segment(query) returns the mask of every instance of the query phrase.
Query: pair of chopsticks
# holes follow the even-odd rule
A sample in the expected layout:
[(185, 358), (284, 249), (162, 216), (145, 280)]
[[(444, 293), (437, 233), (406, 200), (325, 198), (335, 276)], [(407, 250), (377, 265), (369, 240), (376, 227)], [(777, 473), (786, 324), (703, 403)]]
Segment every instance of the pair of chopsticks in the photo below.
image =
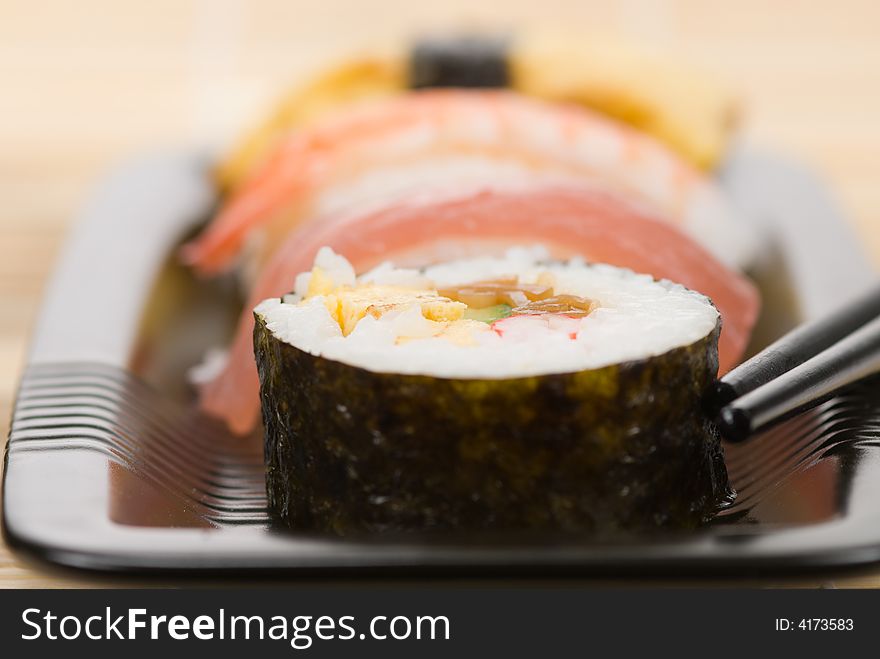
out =
[(880, 371), (880, 285), (822, 319), (802, 325), (784, 336), (718, 380), (708, 398), (709, 411), (713, 413), (723, 437), (732, 442), (740, 442), (830, 398), (839, 389)]

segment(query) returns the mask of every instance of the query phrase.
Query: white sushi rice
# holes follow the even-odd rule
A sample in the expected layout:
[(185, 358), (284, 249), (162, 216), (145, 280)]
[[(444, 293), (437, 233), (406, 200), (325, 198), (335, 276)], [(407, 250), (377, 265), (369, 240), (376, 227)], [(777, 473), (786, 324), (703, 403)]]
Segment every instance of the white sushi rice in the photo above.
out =
[(563, 263), (546, 263), (547, 252), (539, 247), (510, 249), (504, 257), (461, 260), (430, 267), (421, 272), (384, 264), (356, 279), (348, 261), (324, 247), (315, 261), (338, 285), (368, 284), (441, 288), (516, 275), (521, 283), (536, 283), (543, 272), (553, 274), (555, 294), (572, 294), (597, 301), (600, 307), (581, 319), (565, 319), (564, 328), (549, 322), (518, 323), (502, 335), (492, 331), (476, 331), (474, 345), (461, 345), (436, 334), (435, 324), (423, 317), (417, 305), (376, 318), (366, 315), (346, 337), (324, 304), (323, 295), (300, 300), (308, 285), (308, 273), (297, 278), (295, 295), (266, 300), (255, 308), (276, 338), (314, 355), (374, 371), (462, 378), (503, 378), (578, 371), (655, 356), (700, 340), (713, 331), (719, 314), (708, 298), (677, 284), (616, 267), (574, 260)]

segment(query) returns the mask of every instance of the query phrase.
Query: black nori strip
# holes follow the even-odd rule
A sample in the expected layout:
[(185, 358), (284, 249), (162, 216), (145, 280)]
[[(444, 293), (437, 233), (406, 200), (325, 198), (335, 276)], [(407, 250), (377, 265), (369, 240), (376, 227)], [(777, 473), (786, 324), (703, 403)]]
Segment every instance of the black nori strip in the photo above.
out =
[(410, 54), (409, 69), (409, 86), (414, 89), (437, 87), (489, 88), (505, 87), (509, 85), (510, 79), (507, 61), (507, 51), (508, 43), (506, 39), (483, 36), (458, 35), (460, 36), (425, 38), (415, 43)]
[(704, 339), (653, 358), (581, 372), (496, 380), (449, 379), (375, 372), (309, 354), (275, 338), (258, 315), (255, 327), (255, 353), (261, 384), (269, 508), (273, 515), (291, 528), (349, 534), (365, 532), (455, 530), (542, 530), (584, 532), (605, 536), (623, 532), (696, 526), (713, 514), (730, 493), (718, 433), (698, 408), (699, 397), (716, 376), (718, 327)]

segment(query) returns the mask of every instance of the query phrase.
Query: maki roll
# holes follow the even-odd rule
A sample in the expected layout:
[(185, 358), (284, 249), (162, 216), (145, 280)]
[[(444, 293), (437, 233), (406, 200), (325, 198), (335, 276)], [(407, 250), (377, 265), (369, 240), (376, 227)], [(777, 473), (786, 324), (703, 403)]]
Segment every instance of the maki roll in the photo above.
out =
[(711, 516), (730, 494), (718, 435), (700, 411), (700, 398), (717, 371), (718, 312), (706, 297), (673, 283), (623, 269), (579, 260), (550, 261), (540, 248), (512, 248), (504, 256), (452, 261), (417, 270), (383, 264), (358, 277), (348, 260), (325, 248), (319, 252), (312, 270), (297, 277), (293, 294), (264, 301), (255, 310), (254, 340), (264, 424), (269, 508), (275, 517), (292, 528), (344, 535), (393, 531), (476, 530), (584, 532), (604, 536), (655, 529), (693, 528)]

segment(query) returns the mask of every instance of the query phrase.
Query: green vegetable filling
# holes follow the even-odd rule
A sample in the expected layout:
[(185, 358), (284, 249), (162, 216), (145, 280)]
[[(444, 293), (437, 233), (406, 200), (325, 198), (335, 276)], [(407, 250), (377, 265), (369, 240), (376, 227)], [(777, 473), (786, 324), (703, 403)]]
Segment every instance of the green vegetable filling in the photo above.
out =
[(512, 306), (505, 304), (499, 304), (488, 307), (478, 308), (469, 307), (464, 313), (464, 318), (489, 323), (505, 318), (511, 315)]

